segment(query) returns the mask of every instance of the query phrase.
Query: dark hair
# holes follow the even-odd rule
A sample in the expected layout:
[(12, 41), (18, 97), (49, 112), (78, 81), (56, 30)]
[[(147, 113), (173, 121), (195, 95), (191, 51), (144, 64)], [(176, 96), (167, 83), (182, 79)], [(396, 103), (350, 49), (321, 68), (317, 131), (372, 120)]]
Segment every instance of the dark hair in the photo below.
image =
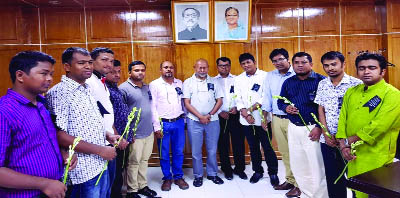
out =
[(220, 57), (220, 59), (219, 57), (216, 61), (217, 66), (219, 61), (225, 62), (229, 62), (229, 65), (231, 65), (231, 60), (229, 58), (225, 57)]
[(269, 57), (272, 62), (273, 57), (274, 57), (280, 54), (284, 56), (285, 58), (289, 60), (289, 55), (287, 50), (283, 48), (276, 48), (278, 49), (274, 49), (270, 54)]
[(128, 70), (131, 71), (133, 66), (138, 65), (144, 65), (146, 68), (146, 65), (141, 61), (135, 61), (131, 62), (128, 66)]
[(249, 53), (244, 53), (240, 55), (239, 58), (239, 63), (241, 63), (243, 61), (250, 59), (254, 62), (255, 62), (255, 59), (253, 55)]
[(114, 61), (114, 65), (113, 63), (114, 67), (117, 67), (121, 66), (121, 62), (120, 61), (115, 59)]
[(355, 64), (357, 70), (358, 68), (359, 61), (360, 62), (364, 60), (370, 60), (370, 59), (378, 61), (379, 65), (379, 66), (381, 69), (382, 70), (387, 68), (387, 62), (384, 56), (383, 56), (379, 54), (371, 53), (365, 52), (367, 53), (363, 53), (356, 57)]
[(323, 65), (323, 61), (326, 60), (333, 60), (337, 58), (339, 59), (342, 64), (345, 60), (345, 58), (342, 53), (341, 53), (337, 51), (330, 51), (326, 53), (321, 57), (321, 62)]
[(16, 78), (16, 71), (20, 70), (24, 72), (29, 75), (31, 69), (37, 66), (39, 61), (40, 62), (48, 62), (52, 64), (53, 66), (55, 63), (55, 61), (53, 57), (49, 55), (42, 52), (36, 51), (24, 51), (17, 53), (11, 60), (9, 66), (9, 71), (12, 82), (13, 83), (15, 82)]
[(195, 11), (197, 15), (197, 17), (200, 17), (200, 13), (197, 9), (193, 8), (187, 8), (185, 9), (184, 9), (182, 13), (182, 17), (184, 17), (184, 13), (188, 10), (191, 9)]
[(62, 54), (62, 64), (69, 63), (67, 64), (71, 64), (71, 62), (73, 58), (73, 54), (75, 53), (79, 53), (85, 56), (90, 56), (90, 54), (86, 49), (78, 47), (69, 47), (71, 48), (67, 48)]
[(239, 10), (236, 8), (232, 7), (228, 7), (225, 11), (225, 18), (227, 16), (227, 12), (232, 9), (236, 11), (238, 16), (239, 16)]
[(292, 59), (292, 63), (293, 63), (295, 58), (297, 57), (301, 57), (305, 56), (310, 63), (312, 63), (312, 59), (311, 55), (307, 54), (309, 53), (303, 52), (297, 52), (297, 53), (293, 55)]
[(114, 53), (110, 48), (100, 47), (96, 47), (96, 48), (92, 50), (90, 54), (93, 60), (94, 60), (98, 57), (100, 53), (109, 53), (114, 55)]

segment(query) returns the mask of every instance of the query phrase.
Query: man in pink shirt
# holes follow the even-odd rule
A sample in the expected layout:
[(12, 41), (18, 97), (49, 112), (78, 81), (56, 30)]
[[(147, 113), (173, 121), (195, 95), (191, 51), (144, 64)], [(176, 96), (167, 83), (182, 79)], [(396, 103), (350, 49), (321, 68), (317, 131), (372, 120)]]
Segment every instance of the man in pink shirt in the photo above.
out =
[[(155, 134), (159, 141), (157, 141), (160, 154), (160, 163), (163, 174), (163, 183), (161, 187), (162, 191), (170, 191), (173, 180), (175, 184), (179, 186), (179, 188), (184, 190), (189, 188), (189, 186), (184, 180), (182, 166), (184, 156), (183, 154), (183, 150), (185, 142), (184, 123), (184, 113), (182, 103), (182, 97), (183, 93), (182, 88), (182, 81), (178, 79), (174, 78), (174, 65), (169, 61), (165, 61), (160, 64), (161, 77), (151, 82), (149, 86), (153, 98), (152, 103), (153, 123)], [(172, 175), (171, 172), (171, 167), (169, 151), (170, 146), (172, 151)], [(163, 128), (161, 134), (161, 127)]]

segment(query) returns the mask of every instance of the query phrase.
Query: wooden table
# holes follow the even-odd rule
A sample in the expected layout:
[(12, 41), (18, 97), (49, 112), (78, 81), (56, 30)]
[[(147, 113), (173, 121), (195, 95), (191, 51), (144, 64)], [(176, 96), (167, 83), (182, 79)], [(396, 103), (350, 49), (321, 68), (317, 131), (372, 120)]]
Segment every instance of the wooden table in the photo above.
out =
[(387, 165), (382, 167), (348, 179), (347, 185), (348, 187), (368, 194), (372, 197), (383, 198), (400, 198), (400, 161)]

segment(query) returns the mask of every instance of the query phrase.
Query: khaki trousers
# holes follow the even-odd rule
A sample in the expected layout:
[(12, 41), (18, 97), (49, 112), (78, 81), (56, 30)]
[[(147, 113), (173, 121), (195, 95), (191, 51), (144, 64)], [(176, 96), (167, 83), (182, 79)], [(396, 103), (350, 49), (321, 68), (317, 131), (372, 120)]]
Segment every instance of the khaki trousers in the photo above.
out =
[(127, 167), (127, 193), (135, 192), (147, 186), (147, 175), (148, 161), (151, 155), (153, 147), (154, 137), (154, 132), (151, 135), (145, 138), (141, 139), (136, 139), (134, 143), (129, 145), (130, 147), (130, 152)]
[(288, 142), (288, 128), (289, 120), (287, 119), (282, 119), (276, 116), (273, 116), (272, 121), (272, 131), (275, 138), (277, 142), (279, 151), (282, 155), (282, 159), (285, 167), (286, 178), (285, 176), (287, 182), (295, 186), (295, 187), (299, 187), (298, 186), (294, 177), (290, 166), (290, 162)]

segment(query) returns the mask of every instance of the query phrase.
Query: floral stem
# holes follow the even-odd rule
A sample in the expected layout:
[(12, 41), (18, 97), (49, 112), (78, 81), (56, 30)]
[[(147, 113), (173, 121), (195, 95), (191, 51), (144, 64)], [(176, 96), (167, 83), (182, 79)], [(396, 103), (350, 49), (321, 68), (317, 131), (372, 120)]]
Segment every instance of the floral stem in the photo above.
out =
[(311, 132), (311, 131), (308, 126), (305, 122), (303, 118), (300, 113), (299, 111), (298, 114), (303, 123), (309, 132)]
[(102, 176), (104, 172), (107, 168), (108, 166), (108, 162), (110, 161), (106, 161), (105, 165), (98, 178), (95, 184), (95, 186), (97, 186), (100, 180), (100, 179)]

